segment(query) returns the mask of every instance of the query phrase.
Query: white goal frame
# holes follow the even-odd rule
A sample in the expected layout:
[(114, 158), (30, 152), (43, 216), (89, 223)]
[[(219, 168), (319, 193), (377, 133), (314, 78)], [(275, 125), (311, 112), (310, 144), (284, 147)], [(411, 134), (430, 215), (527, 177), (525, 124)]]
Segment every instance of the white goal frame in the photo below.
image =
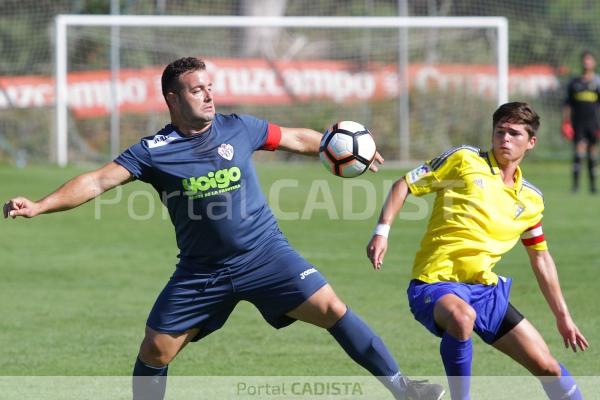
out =
[[(497, 101), (498, 105), (508, 102), (508, 20), (503, 17), (264, 17), (242, 16), (153, 16), (125, 15), (57, 15), (55, 19), (55, 82), (56, 87), (55, 114), (55, 129), (56, 159), (59, 166), (66, 166), (68, 162), (68, 103), (67, 80), (67, 27), (72, 26), (139, 27), (161, 26), (166, 27), (278, 27), (333, 28), (349, 28), (379, 29), (402, 28), (489, 28), (496, 29), (497, 35), (496, 55), (498, 76), (497, 89)], [(409, 154), (409, 146), (408, 131), (400, 130), (401, 159)], [(113, 103), (111, 112), (117, 112), (117, 105)]]

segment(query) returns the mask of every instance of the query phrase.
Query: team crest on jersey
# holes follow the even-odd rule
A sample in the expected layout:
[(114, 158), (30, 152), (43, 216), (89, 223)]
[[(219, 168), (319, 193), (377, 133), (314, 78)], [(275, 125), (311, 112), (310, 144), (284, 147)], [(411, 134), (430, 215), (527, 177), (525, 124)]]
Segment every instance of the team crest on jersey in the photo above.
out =
[(234, 153), (234, 149), (232, 145), (228, 144), (221, 144), (218, 149), (218, 154), (222, 157), (229, 161), (232, 160)]
[(484, 189), (484, 183), (483, 179), (479, 178), (475, 179), (474, 179), (473, 183), (477, 186), (481, 188), (482, 189)]
[(514, 218), (516, 219), (525, 211), (525, 207), (521, 204), (520, 203), (516, 203), (515, 205), (515, 209)]

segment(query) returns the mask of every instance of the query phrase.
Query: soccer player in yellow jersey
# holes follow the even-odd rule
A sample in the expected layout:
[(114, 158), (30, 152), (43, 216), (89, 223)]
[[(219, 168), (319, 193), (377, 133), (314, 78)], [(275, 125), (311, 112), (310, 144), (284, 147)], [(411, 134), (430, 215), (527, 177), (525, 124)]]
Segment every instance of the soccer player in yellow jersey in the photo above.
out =
[(413, 266), (411, 282), (407, 291), (411, 310), (416, 319), (435, 335), (441, 337), (440, 351), (453, 399), (469, 399), (472, 355), (472, 333), (476, 333), (486, 342), (509, 356), (540, 378), (543, 387), (550, 399), (582, 399), (582, 395), (569, 372), (551, 354), (546, 343), (536, 329), (509, 302), (511, 279), (496, 275), (493, 268), (503, 254), (512, 248), (520, 238), (526, 247), (530, 262), (542, 292), (555, 316), (558, 329), (567, 348), (585, 350), (589, 344), (572, 319), (561, 291), (555, 265), (544, 238), (541, 222), (544, 205), (541, 192), (523, 178), (519, 165), (526, 153), (536, 145), (539, 116), (527, 103), (512, 102), (500, 106), (493, 115), (492, 149), (487, 152), (468, 146), (456, 147), (414, 169), (394, 183), (383, 206), (375, 232), (367, 247), (367, 254), (375, 269), (380, 269), (388, 246), (387, 238), (390, 227), (409, 193), (418, 196), (434, 192), (436, 196), (430, 221)]

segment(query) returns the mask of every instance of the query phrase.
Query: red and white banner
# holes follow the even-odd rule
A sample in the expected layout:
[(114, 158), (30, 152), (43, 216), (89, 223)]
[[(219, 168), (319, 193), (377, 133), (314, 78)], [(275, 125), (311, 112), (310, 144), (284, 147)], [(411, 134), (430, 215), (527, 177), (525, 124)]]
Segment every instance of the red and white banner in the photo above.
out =
[[(364, 101), (397, 97), (400, 88), (396, 65), (391, 64), (372, 64), (360, 66), (354, 63), (328, 60), (271, 62), (260, 59), (212, 59), (208, 66), (213, 78), (213, 92), (217, 104), (279, 104), (324, 99), (339, 102)], [(436, 65), (414, 64), (408, 67), (409, 90), (426, 91), (434, 90), (447, 91), (456, 91), (482, 97), (494, 97), (496, 92), (497, 76), (493, 65)], [(121, 112), (149, 112), (166, 110), (160, 84), (162, 66), (142, 69), (120, 69), (117, 89), (117, 99)], [(110, 70), (74, 72), (68, 74), (68, 100), (71, 111), (78, 117), (102, 116), (109, 112), (111, 104)], [(0, 76), (0, 109), (42, 107), (54, 106), (55, 98), (54, 78), (45, 76)], [(559, 82), (555, 72), (550, 66), (535, 65), (511, 68), (509, 82), (511, 96), (534, 98), (545, 92), (559, 89)]]

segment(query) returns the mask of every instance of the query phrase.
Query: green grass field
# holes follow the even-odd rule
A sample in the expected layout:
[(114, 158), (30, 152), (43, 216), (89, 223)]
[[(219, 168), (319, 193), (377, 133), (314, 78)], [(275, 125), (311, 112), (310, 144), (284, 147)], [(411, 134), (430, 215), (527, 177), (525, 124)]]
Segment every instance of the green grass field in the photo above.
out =
[[(69, 212), (43, 216), (30, 220), (3, 220), (0, 224), (0, 375), (129, 375), (143, 335), (145, 320), (154, 300), (173, 271), (177, 253), (172, 227), (155, 196), (149, 200), (150, 187), (136, 181), (122, 189), (122, 199), (114, 204), (89, 203)], [(412, 204), (394, 225), (383, 271), (373, 272), (364, 251), (388, 186), (402, 171), (386, 168), (377, 174), (368, 174), (350, 196), (343, 196), (344, 180), (329, 175), (316, 162), (312, 164), (258, 164), (265, 193), (274, 193), (278, 184), (281, 189), (275, 205), (283, 219), (279, 224), (293, 245), (325, 275), (340, 296), (382, 336), (406, 373), (417, 376), (443, 376), (443, 369), (438, 353), (438, 341), (414, 320), (409, 311), (405, 293), (413, 257), (427, 222)], [(514, 278), (512, 301), (533, 323), (546, 339), (554, 355), (567, 365), (573, 375), (600, 376), (600, 318), (599, 249), (600, 231), (600, 197), (569, 193), (568, 164), (525, 163), (525, 176), (546, 193), (545, 232), (559, 269), (563, 291), (575, 321), (592, 345), (585, 354), (565, 351), (552, 316), (541, 294), (520, 244), (503, 259), (495, 271)], [(186, 348), (171, 366), (170, 375), (364, 375), (363, 369), (353, 364), (326, 332), (299, 322), (278, 332), (265, 323), (252, 304), (240, 303), (223, 329)], [(30, 167), (23, 169), (0, 166), (0, 201), (20, 194), (37, 199), (83, 170), (78, 168)], [(478, 339), (474, 340), (474, 375), (526, 375), (523, 369)], [(119, 193), (113, 190), (102, 197), (103, 202), (112, 202)], [(345, 214), (365, 212), (360, 219), (343, 218)], [(329, 194), (335, 205), (325, 203)]]

